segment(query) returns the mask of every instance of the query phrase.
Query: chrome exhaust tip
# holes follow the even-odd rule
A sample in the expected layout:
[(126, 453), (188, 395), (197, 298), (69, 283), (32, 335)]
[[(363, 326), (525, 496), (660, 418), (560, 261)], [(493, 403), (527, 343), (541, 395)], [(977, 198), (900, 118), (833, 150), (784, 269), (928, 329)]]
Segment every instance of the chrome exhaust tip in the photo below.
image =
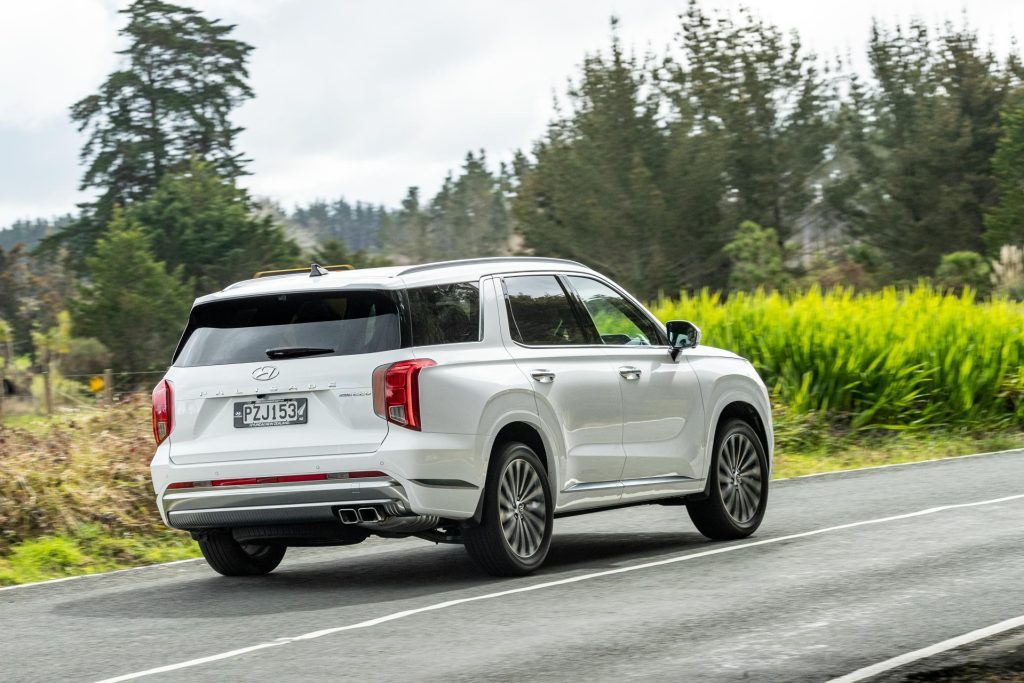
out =
[(383, 517), (378, 509), (374, 507), (363, 507), (358, 509), (358, 516), (360, 521), (365, 522), (377, 522), (382, 521)]
[(343, 508), (338, 510), (338, 515), (343, 524), (354, 524), (360, 521), (359, 515), (355, 509), (349, 508)]

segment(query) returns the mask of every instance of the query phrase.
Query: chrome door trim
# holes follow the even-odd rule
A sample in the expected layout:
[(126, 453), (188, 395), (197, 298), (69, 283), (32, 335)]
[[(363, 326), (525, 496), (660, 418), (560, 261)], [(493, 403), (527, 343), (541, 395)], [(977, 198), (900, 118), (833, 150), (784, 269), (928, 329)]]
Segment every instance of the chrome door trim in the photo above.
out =
[(607, 489), (621, 487), (633, 487), (651, 485), (659, 485), (679, 483), (694, 481), (694, 478), (680, 475), (667, 475), (614, 481), (582, 482), (575, 483), (562, 490), (563, 493), (580, 491), (597, 490)]

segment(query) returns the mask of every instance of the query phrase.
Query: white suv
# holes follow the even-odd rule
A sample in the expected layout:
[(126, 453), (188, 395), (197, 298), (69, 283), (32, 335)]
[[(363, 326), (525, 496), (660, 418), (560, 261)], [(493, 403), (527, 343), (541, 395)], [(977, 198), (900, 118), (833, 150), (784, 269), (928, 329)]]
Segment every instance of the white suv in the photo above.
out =
[(372, 535), (461, 543), (484, 570), (495, 575), (521, 575), (540, 567), (549, 549), (554, 517), (639, 504), (685, 505), (696, 527), (709, 538), (726, 539), (751, 535), (764, 517), (772, 462), (773, 434), (767, 390), (749, 362), (730, 352), (699, 345), (700, 330), (684, 320), (663, 325), (623, 290), (597, 272), (575, 262), (542, 258), (498, 258), (336, 272), (320, 269), (243, 281), (196, 301), (168, 372), (153, 392), (153, 428), (158, 447), (151, 467), (160, 513), (170, 527), (191, 531), (211, 567), (224, 575), (257, 575), (273, 571), (289, 546), (352, 545)]

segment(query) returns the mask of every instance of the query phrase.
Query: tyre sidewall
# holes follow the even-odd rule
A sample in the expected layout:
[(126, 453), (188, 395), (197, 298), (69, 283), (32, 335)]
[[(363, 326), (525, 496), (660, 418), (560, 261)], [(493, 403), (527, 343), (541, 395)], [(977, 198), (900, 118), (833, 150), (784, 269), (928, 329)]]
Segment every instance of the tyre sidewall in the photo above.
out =
[[(724, 522), (731, 526), (738, 535), (751, 533), (758, 528), (762, 521), (767, 507), (769, 487), (769, 477), (766, 454), (762, 443), (756, 432), (748, 423), (741, 420), (730, 420), (716, 435), (711, 465), (709, 469), (709, 499), (716, 508)], [(738, 523), (730, 514), (725, 504), (719, 484), (719, 456), (721, 447), (728, 437), (740, 432), (748, 437), (754, 447), (761, 470), (762, 479), (760, 500), (755, 515), (746, 523)]]
[[(553, 502), (548, 474), (535, 452), (523, 443), (513, 442), (505, 445), (489, 468), (483, 525), (501, 540), (501, 546), (507, 556), (509, 562), (515, 565), (525, 574), (538, 568), (544, 561), (550, 548), (553, 526)], [(499, 493), (500, 479), (509, 463), (516, 459), (526, 460), (535, 470), (541, 483), (545, 500), (545, 526), (543, 539), (537, 552), (529, 558), (522, 558), (511, 549), (501, 525), (499, 505)]]

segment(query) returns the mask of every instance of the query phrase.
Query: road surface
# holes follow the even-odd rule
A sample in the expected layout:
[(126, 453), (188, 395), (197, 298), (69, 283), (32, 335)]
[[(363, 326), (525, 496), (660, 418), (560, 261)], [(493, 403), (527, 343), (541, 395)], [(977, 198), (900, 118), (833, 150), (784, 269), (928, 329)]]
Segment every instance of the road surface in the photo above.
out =
[[(435, 546), (419, 540), (372, 540), (349, 548), (291, 549), (275, 574), (253, 579), (222, 578), (197, 561), (0, 591), (0, 679), (7, 681), (178, 681), (463, 680), (672, 679), (677, 680), (826, 681), (962, 634), (1024, 615), (1024, 451), (774, 482), (765, 523), (750, 540), (710, 543), (696, 532), (681, 507), (646, 506), (558, 520), (548, 565), (530, 578), (494, 580), (477, 571), (460, 546)], [(902, 680), (899, 669), (884, 674), (884, 681)], [(905, 671), (924, 671), (922, 661)]]

